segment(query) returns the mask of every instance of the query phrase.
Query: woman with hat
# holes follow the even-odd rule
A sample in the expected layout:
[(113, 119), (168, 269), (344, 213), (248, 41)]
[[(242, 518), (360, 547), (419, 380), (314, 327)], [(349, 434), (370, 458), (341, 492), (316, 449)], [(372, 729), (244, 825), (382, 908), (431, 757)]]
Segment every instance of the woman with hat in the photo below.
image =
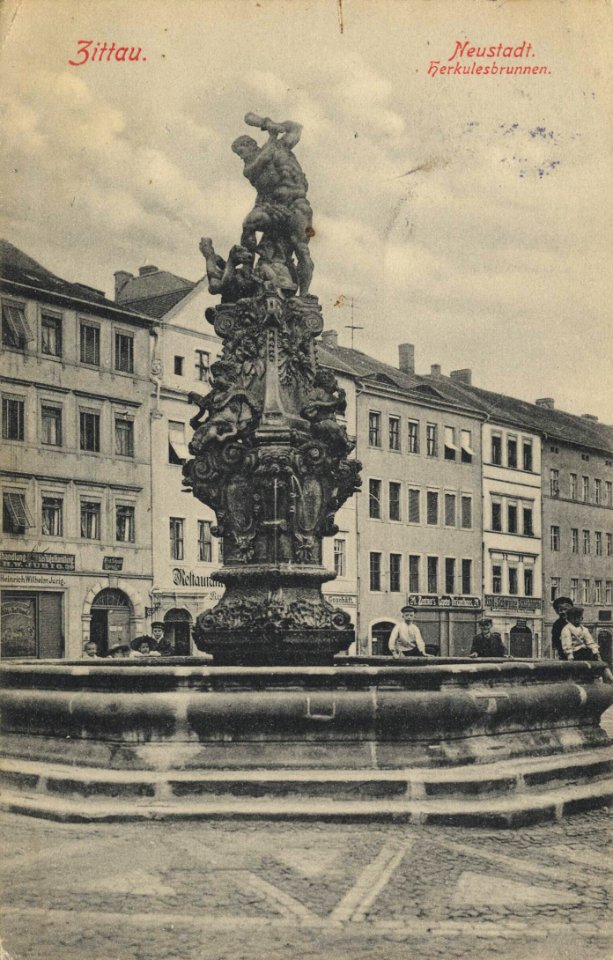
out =
[(471, 648), (470, 657), (474, 658), (479, 657), (505, 657), (506, 651), (501, 637), (498, 632), (492, 632), (492, 626), (493, 622), (491, 618), (485, 617), (478, 620), (480, 631), (473, 639)]
[(402, 658), (406, 656), (417, 656), (424, 657), (429, 656), (426, 652), (425, 645), (420, 630), (414, 622), (416, 610), (413, 606), (404, 606), (401, 610), (403, 621), (395, 626), (390, 636), (389, 643), (389, 649), (394, 658)]
[(136, 654), (131, 650), (130, 643), (121, 639), (118, 639), (108, 647), (108, 657), (116, 659), (127, 658), (133, 658)]
[(143, 635), (134, 639), (130, 645), (133, 651), (134, 651), (133, 656), (150, 658), (151, 657), (160, 657), (161, 655), (157, 649), (158, 644), (154, 637), (149, 635)]

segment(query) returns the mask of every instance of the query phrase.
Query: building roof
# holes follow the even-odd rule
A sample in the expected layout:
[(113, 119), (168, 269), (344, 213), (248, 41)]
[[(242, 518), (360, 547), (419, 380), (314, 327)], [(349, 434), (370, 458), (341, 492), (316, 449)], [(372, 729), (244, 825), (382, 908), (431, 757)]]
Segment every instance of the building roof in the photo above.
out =
[(130, 308), (120, 305), (107, 299), (102, 291), (80, 283), (72, 283), (58, 277), (8, 241), (0, 239), (0, 287), (5, 291), (17, 296), (70, 306), (96, 314), (107, 314), (111, 312), (136, 324), (151, 323), (151, 319)]
[(173, 307), (187, 296), (192, 291), (194, 284), (190, 287), (161, 294), (157, 296), (145, 298), (138, 300), (132, 300), (126, 303), (126, 307), (157, 319), (164, 317)]
[[(165, 270), (161, 270), (153, 266), (144, 266), (139, 269), (139, 273), (135, 276), (125, 272), (118, 271), (116, 275), (118, 282), (116, 290), (116, 301), (134, 309), (142, 309), (145, 313), (156, 312), (151, 314), (159, 317), (183, 298), (196, 286), (196, 282), (188, 280)], [(170, 295), (174, 295), (172, 301), (164, 300)], [(163, 305), (169, 301), (169, 305), (163, 311)]]

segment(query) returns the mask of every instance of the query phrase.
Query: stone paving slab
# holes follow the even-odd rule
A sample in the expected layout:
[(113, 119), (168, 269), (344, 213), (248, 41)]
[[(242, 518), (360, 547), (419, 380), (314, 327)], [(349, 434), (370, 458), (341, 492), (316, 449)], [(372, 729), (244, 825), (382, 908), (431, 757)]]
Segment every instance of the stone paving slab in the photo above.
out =
[(613, 928), (608, 911), (611, 891), (610, 822), (605, 810), (561, 822), (509, 831), (436, 828), (379, 823), (171, 823), (69, 824), (35, 820), (10, 814), (0, 815), (0, 837), (5, 855), (1, 867), (4, 948), (11, 960), (268, 960), (351, 958), (355, 960), (461, 957), (482, 960), (495, 956), (516, 960), (610, 960)]

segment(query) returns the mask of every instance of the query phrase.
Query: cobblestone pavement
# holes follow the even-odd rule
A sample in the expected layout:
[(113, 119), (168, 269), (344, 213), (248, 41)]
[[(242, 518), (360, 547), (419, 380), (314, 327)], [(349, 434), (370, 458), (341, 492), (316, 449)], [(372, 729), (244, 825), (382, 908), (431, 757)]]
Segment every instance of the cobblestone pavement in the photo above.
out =
[(218, 822), (187, 821), (166, 823), (62, 824), (5, 814), (0, 817), (2, 848), (3, 960), (175, 960), (273, 960), (335, 958), (358, 960), (403, 960), (469, 956), (474, 960), (500, 956), (508, 960), (610, 960), (613, 928), (607, 915), (612, 872), (608, 811), (597, 811), (560, 822), (507, 831), (410, 826), (398, 823)]

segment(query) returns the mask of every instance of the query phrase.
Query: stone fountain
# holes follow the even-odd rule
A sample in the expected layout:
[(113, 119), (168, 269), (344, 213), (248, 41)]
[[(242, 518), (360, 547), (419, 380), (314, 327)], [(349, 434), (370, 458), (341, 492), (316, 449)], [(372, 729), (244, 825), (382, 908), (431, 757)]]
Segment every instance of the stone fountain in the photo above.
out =
[(324, 325), (320, 305), (310, 290), (313, 268), (308, 245), (313, 232), (306, 178), (294, 154), (302, 128), (249, 114), (245, 122), (269, 134), (262, 147), (252, 137), (240, 136), (232, 146), (257, 194), (255, 205), (244, 221), (241, 240), (223, 260), (208, 237), (201, 241), (210, 291), (221, 299), (206, 315), (224, 344), (209, 394), (189, 396), (197, 410), (183, 481), (199, 500), (215, 509), (225, 564), (216, 575), (227, 587), (221, 602), (199, 616), (193, 635), (198, 649), (213, 657), (114, 661), (8, 661), (0, 667), (3, 809), (60, 819), (91, 820), (196, 817), (389, 817), (421, 822), (510, 825), (559, 816), (610, 801), (613, 795), (611, 742), (600, 725), (601, 714), (613, 703), (613, 688), (603, 682), (605, 664), (594, 662), (431, 659), (391, 662), (385, 658), (333, 658), (351, 644), (355, 633), (346, 613), (325, 601), (320, 585), (334, 576), (322, 566), (322, 538), (335, 535), (334, 513), (360, 487), (359, 468), (342, 421), (346, 400), (332, 373), (318, 368), (316, 340)]

